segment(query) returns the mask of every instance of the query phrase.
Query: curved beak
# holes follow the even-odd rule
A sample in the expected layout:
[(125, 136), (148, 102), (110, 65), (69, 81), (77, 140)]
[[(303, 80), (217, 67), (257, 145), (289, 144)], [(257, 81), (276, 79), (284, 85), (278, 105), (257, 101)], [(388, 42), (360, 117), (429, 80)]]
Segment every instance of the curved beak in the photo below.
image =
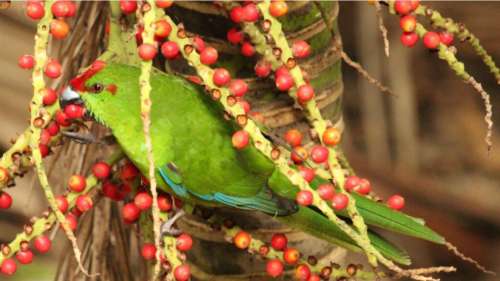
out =
[(75, 91), (69, 86), (68, 85), (63, 91), (59, 99), (61, 109), (62, 108), (69, 104), (80, 104), (84, 102), (81, 99), (80, 94), (76, 91)]

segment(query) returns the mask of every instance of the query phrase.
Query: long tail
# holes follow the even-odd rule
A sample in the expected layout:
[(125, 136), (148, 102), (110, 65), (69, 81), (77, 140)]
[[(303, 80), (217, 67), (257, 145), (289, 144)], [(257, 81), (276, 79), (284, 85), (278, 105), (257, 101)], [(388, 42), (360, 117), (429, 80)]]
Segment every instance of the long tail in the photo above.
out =
[[(357, 251), (361, 250), (352, 239), (348, 236), (337, 226), (321, 214), (307, 207), (300, 207), (299, 211), (291, 215), (282, 217), (277, 217), (278, 220), (290, 226), (303, 231), (321, 239), (325, 240), (350, 250)], [(406, 265), (411, 264), (411, 261), (407, 253), (403, 250), (392, 244), (374, 232), (370, 231), (369, 236), (371, 242), (377, 250), (378, 250), (386, 257), (398, 263)]]

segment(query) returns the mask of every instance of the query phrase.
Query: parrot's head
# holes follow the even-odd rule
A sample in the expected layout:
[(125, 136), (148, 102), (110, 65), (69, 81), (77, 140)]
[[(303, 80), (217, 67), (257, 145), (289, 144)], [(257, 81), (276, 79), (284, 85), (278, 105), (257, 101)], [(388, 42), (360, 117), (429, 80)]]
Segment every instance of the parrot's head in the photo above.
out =
[[(138, 91), (134, 91), (128, 87), (126, 77), (124, 80), (121, 75), (120, 68), (113, 64), (107, 65), (101, 61), (96, 61), (82, 74), (71, 80), (69, 85), (63, 90), (59, 100), (62, 109), (69, 104), (80, 104), (84, 106), (87, 113), (97, 121), (106, 125), (108, 125), (119, 116), (125, 117), (129, 114), (134, 114), (129, 111), (139, 107)], [(130, 103), (138, 103), (133, 105)]]

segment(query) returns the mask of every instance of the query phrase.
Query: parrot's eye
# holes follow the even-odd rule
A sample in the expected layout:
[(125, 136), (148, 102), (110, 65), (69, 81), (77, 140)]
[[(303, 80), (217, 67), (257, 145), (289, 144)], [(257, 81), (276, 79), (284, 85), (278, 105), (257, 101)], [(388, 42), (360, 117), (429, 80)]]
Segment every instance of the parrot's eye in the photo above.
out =
[(96, 83), (94, 84), (89, 87), (89, 91), (93, 93), (99, 93), (103, 91), (104, 87), (103, 85), (99, 83)]

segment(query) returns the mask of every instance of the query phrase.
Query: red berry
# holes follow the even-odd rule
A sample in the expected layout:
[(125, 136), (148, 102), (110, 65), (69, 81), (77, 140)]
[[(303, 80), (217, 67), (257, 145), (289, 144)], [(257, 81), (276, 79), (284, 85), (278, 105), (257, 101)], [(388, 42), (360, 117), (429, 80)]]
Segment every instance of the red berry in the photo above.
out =
[(394, 8), (397, 13), (401, 15), (405, 15), (413, 11), (413, 7), (409, 0), (396, 0), (394, 4)]
[(403, 33), (400, 38), (401, 43), (405, 46), (408, 47), (413, 47), (416, 43), (418, 40), (418, 36), (416, 33), (412, 32), (410, 33)]
[(165, 41), (161, 46), (161, 52), (164, 57), (168, 59), (172, 59), (176, 58), (179, 54), (179, 48), (176, 42), (170, 41)]
[(302, 134), (299, 130), (295, 129), (291, 129), (287, 131), (284, 136), (285, 141), (291, 146), (294, 147), (301, 145), (302, 139)]
[(150, 44), (146, 44), (142, 43), (138, 48), (138, 53), (141, 59), (147, 61), (151, 60), (155, 57), (157, 53), (157, 49), (154, 45)]
[(310, 268), (305, 264), (300, 264), (302, 265), (297, 266), (295, 270), (294, 275), (296, 280), (305, 281), (307, 281), (309, 278), (311, 274)]
[(49, 124), (46, 129), (50, 135), (50, 136), (54, 136), (58, 134), (59, 132), (59, 126), (56, 122), (53, 122), (49, 123)]
[(58, 208), (62, 213), (66, 213), (68, 209), (69, 205), (69, 203), (66, 197), (67, 196), (62, 195), (55, 197)]
[(66, 115), (63, 111), (58, 110), (56, 113), (55, 118), (57, 124), (62, 127), (66, 127), (70, 125), (71, 123)]
[(208, 65), (214, 64), (217, 61), (218, 57), (218, 52), (215, 48), (211, 47), (207, 47), (201, 52), (200, 56), (200, 60), (203, 64)]
[(287, 264), (291, 265), (295, 264), (299, 261), (300, 257), (300, 253), (297, 249), (293, 248), (288, 248), (284, 250), (283, 255), (283, 259)]
[(311, 154), (311, 159), (316, 163), (322, 163), (328, 160), (329, 152), (327, 148), (323, 146), (317, 145), (315, 145), (311, 150), (310, 156)]
[(42, 158), (44, 158), (49, 155), (50, 151), (50, 149), (47, 145), (43, 144), (39, 144), (39, 148)]
[(439, 35), (441, 43), (442, 43), (448, 46), (452, 45), (454, 40), (454, 37), (452, 33), (444, 31), (445, 32), (440, 32)]
[(130, 181), (134, 180), (138, 175), (139, 177), (139, 171), (135, 165), (129, 162), (128, 162), (120, 168), (120, 179), (122, 179), (124, 181)]
[(76, 206), (79, 211), (83, 213), (89, 210), (93, 207), (93, 202), (90, 196), (86, 195), (81, 195), (77, 198), (76, 202)]
[(146, 260), (151, 260), (155, 259), (156, 255), (156, 248), (154, 244), (152, 243), (146, 243), (142, 246), (141, 253), (142, 257)]
[(290, 75), (290, 73), (288, 69), (284, 66), (280, 66), (280, 67), (276, 69), (275, 74), (276, 78), (277, 76), (286, 75)]
[(64, 20), (60, 19), (53, 19), (50, 25), (50, 32), (54, 38), (59, 39), (64, 39), (68, 34), (70, 30), (69, 26)]
[(328, 127), (324, 132), (322, 137), (323, 143), (327, 145), (334, 146), (340, 143), (341, 138), (341, 134), (339, 130), (337, 128), (333, 127)]
[(233, 22), (237, 23), (241, 23), (244, 19), (244, 11), (243, 7), (239, 6), (235, 6), (237, 7), (232, 8), (230, 12), (230, 17)]
[(349, 200), (349, 199), (346, 194), (338, 193), (334, 195), (332, 199), (332, 206), (334, 209), (339, 211), (342, 210), (347, 207)]
[(97, 162), (97, 163), (93, 165), (92, 170), (93, 175), (98, 179), (102, 180), (107, 178), (109, 177), (111, 172), (111, 168), (110, 165), (105, 162), (100, 161), (102, 162)]
[(283, 273), (284, 269), (283, 263), (278, 259), (272, 259), (268, 261), (266, 265), (266, 271), (271, 277), (275, 278), (279, 276)]
[(304, 206), (308, 206), (312, 204), (313, 200), (313, 196), (311, 192), (306, 190), (302, 190), (298, 192), (296, 196), (296, 202), (300, 205)]
[(287, 243), (288, 241), (286, 235), (285, 235), (281, 233), (277, 233), (273, 235), (271, 239), (271, 247), (276, 250), (280, 251), (285, 249), (287, 247)]
[(294, 82), (293, 77), (289, 74), (284, 74), (280, 75), (277, 75), (275, 79), (275, 84), (277, 88), (281, 91), (288, 91), (292, 86), (293, 88)]
[[(77, 229), (78, 223), (78, 218), (76, 214), (72, 213), (68, 213), (66, 216), (66, 220), (70, 229), (73, 231), (75, 231)], [(76, 211), (81, 212), (77, 209), (74, 210), (78, 210)], [(82, 214), (78, 214), (78, 216), (80, 215)]]
[(135, 12), (137, 8), (137, 2), (134, 0), (120, 0), (120, 7), (121, 11), (125, 14), (131, 14)]
[(165, 195), (160, 195), (158, 198), (158, 206), (160, 210), (160, 211), (165, 212), (169, 212), (172, 208), (172, 203), (170, 197), (164, 196)]
[(18, 64), (20, 68), (25, 69), (32, 69), (35, 63), (34, 57), (31, 55), (22, 55), (18, 60)]
[(102, 184), (102, 193), (107, 197), (114, 200), (117, 200), (118, 188), (119, 187), (111, 182), (107, 181)]
[(249, 133), (243, 130), (239, 130), (234, 133), (232, 137), (232, 143), (234, 147), (238, 149), (242, 149), (246, 147), (248, 145), (249, 141)]
[(250, 234), (242, 230), (241, 229), (233, 238), (233, 242), (237, 248), (241, 249), (245, 249), (248, 248), (251, 242), (251, 238)]
[(224, 68), (218, 68), (214, 70), (213, 77), (213, 81), (215, 85), (220, 87), (226, 85), (231, 79), (231, 77), (229, 71)]
[(256, 64), (254, 69), (257, 76), (261, 78), (265, 78), (265, 77), (269, 76), (269, 75), (271, 71), (271, 65), (269, 62), (262, 60)]
[(76, 13), (77, 8), (76, 4), (72, 1), (67, 1), (68, 8), (68, 12), (66, 16), (67, 17), (73, 17)]
[(57, 95), (56, 91), (50, 88), (46, 88), (45, 90), (44, 88), (43, 103), (46, 107), (47, 106), (54, 104), (58, 99), (58, 95)]
[(61, 75), (62, 69), (62, 67), (58, 61), (54, 60), (50, 60), (46, 65), (45, 67), (45, 71), (44, 72), (46, 76), (53, 79), (57, 78)]
[(72, 119), (79, 119), (83, 117), (85, 112), (83, 107), (81, 105), (73, 104), (68, 104), (64, 109), (64, 113), (66, 114), (67, 118)]
[(280, 1), (272, 1), (269, 7), (269, 11), (271, 15), (275, 17), (279, 17), (285, 15), (288, 11), (288, 7), (286, 2), (284, 1), (278, 0)]
[(395, 210), (399, 210), (403, 208), (405, 204), (405, 200), (402, 196), (398, 195), (393, 195), (388, 199), (387, 203), (390, 208)]
[(164, 19), (160, 19), (155, 22), (155, 36), (162, 39), (167, 37), (170, 33), (172, 29), (171, 25)]
[(199, 36), (195, 36), (193, 39), (193, 44), (198, 53), (200, 53), (206, 48), (204, 40)]
[(307, 280), (308, 281), (321, 281), (321, 277), (320, 276), (316, 274), (312, 274)]
[(150, 195), (146, 192), (138, 192), (134, 198), (134, 203), (139, 209), (143, 211), (149, 209), (151, 206), (153, 202), (152, 196)]
[(13, 275), (16, 271), (17, 270), (17, 266), (14, 260), (10, 258), (6, 258), (2, 263), (0, 268), (0, 272), (5, 275), (9, 276)]
[(243, 56), (250, 57), (254, 55), (255, 54), (255, 50), (254, 46), (250, 43), (248, 42), (244, 42), (241, 47), (241, 53)]
[(128, 203), (124, 205), (122, 209), (122, 216), (124, 220), (128, 223), (132, 223), (134, 222), (139, 218), (141, 210), (134, 204), (132, 203)]
[(314, 97), (314, 90), (312, 86), (308, 85), (303, 85), (301, 86), (300, 86), (297, 92), (297, 98), (300, 103), (305, 103), (313, 99)]
[(308, 154), (307, 149), (306, 149), (302, 146), (297, 146), (292, 149), (291, 157), (292, 161), (296, 164), (300, 164), (304, 162), (303, 161), (307, 160), (308, 156)]
[(229, 87), (231, 94), (237, 97), (243, 97), (246, 93), (248, 91), (248, 87), (247, 83), (243, 80), (239, 79), (233, 79), (235, 80), (231, 80)]
[(415, 30), (417, 22), (415, 17), (412, 15), (406, 15), (400, 18), (400, 25), (401, 29), (405, 32), (412, 32)]
[(180, 251), (188, 251), (192, 248), (193, 244), (193, 241), (190, 235), (188, 234), (183, 233), (178, 237), (176, 239), (176, 248)]
[(311, 182), (314, 178), (315, 177), (315, 173), (314, 169), (302, 166), (301, 167), (300, 165), (299, 170), (300, 173), (307, 182)]
[(232, 44), (238, 44), (242, 42), (244, 38), (244, 33), (236, 28), (231, 28), (227, 33), (227, 40)]
[(28, 249), (26, 250), (22, 250), (18, 251), (16, 255), (16, 259), (22, 264), (29, 264), (32, 262), (34, 255), (32, 251)]
[(354, 175), (352, 176), (348, 176), (345, 181), (344, 187), (346, 191), (351, 192), (360, 184), (360, 178)]
[(244, 21), (249, 22), (255, 22), (259, 20), (260, 14), (258, 9), (256, 5), (252, 3), (248, 4), (243, 7), (243, 11)]
[(440, 38), (438, 34), (438, 33), (430, 31), (426, 33), (423, 38), (423, 42), (425, 46), (426, 47), (430, 49), (437, 49), (440, 43)]
[(51, 9), (52, 12), (55, 17), (65, 17), (69, 14), (70, 10), (70, 9), (69, 5), (67, 1), (57, 1), (52, 4)]
[(324, 200), (332, 200), (335, 193), (335, 190), (333, 185), (329, 183), (324, 183), (320, 185), (319, 185), (317, 189), (318, 195)]
[(34, 20), (38, 20), (42, 18), (45, 14), (45, 12), (44, 8), (42, 4), (38, 2), (29, 2), (26, 7), (26, 15), (32, 19)]
[(173, 1), (171, 0), (156, 0), (155, 2), (157, 7), (160, 8), (169, 8), (173, 3)]
[(86, 180), (83, 176), (79, 175), (73, 175), (69, 178), (68, 182), (68, 186), (71, 191), (78, 193), (83, 191), (86, 187)]
[(185, 281), (189, 280), (191, 275), (190, 268), (188, 264), (182, 264), (184, 265), (177, 266), (174, 271), (174, 276), (177, 281)]
[(305, 41), (304, 40), (301, 40), (293, 42), (292, 47), (292, 52), (294, 57), (297, 58), (305, 58), (309, 56), (311, 52), (311, 48), (309, 44)]
[(51, 139), (51, 135), (49, 134), (48, 130), (44, 129), (41, 131), (40, 140), (40, 144), (47, 145), (49, 144)]
[(411, 7), (413, 11), (417, 9), (420, 3), (420, 1), (418, 0), (409, 0), (409, 1), (411, 5)]
[(370, 193), (371, 191), (371, 183), (366, 179), (362, 178), (361, 180), (360, 178), (359, 185), (355, 187), (354, 186), (354, 191), (355, 191), (363, 195), (366, 195)]
[(0, 209), (7, 209), (11, 207), (13, 200), (11, 196), (7, 193), (5, 192), (1, 192), (0, 190)]
[(40, 253), (46, 253), (50, 250), (52, 242), (51, 241), (47, 236), (43, 235), (36, 237), (34, 241), (34, 246), (36, 250)]

